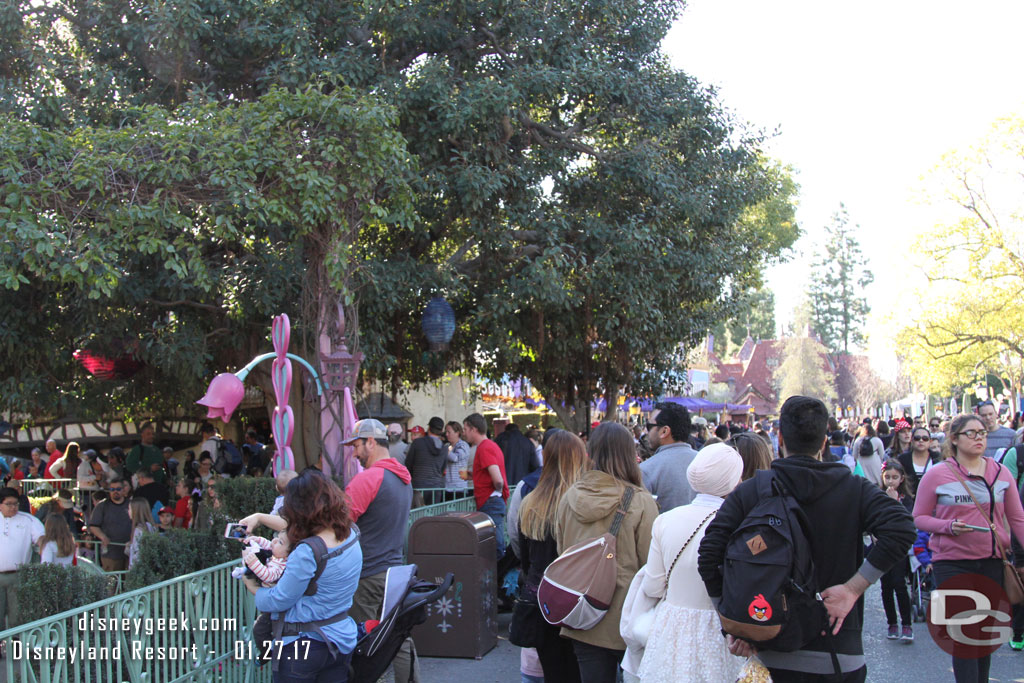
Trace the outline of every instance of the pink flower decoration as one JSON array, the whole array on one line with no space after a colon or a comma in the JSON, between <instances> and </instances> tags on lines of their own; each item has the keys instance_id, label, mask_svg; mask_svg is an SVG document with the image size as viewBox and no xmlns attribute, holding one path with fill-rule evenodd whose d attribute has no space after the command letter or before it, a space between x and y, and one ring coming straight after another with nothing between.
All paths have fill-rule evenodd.
<instances>
[{"instance_id":1,"label":"pink flower decoration","mask_svg":"<svg viewBox=\"0 0 1024 683\"><path fill-rule=\"evenodd\" d=\"M223 373L216 376L210 384L204 396L195 403L208 407L207 418L212 419L216 418L226 422L230 421L232 413L239 407L244 395L244 387L242 381L235 375L231 373Z\"/></svg>"}]
</instances>

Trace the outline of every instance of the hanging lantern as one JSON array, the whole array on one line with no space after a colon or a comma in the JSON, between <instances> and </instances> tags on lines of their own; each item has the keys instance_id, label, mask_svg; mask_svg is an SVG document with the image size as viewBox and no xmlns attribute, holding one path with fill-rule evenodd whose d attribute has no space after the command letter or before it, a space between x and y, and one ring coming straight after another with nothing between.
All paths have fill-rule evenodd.
<instances>
[{"instance_id":1,"label":"hanging lantern","mask_svg":"<svg viewBox=\"0 0 1024 683\"><path fill-rule=\"evenodd\" d=\"M455 330L455 314L450 304L441 297L433 297L427 305L422 318L422 328L432 351L442 351L446 350Z\"/></svg>"},{"instance_id":2,"label":"hanging lantern","mask_svg":"<svg viewBox=\"0 0 1024 683\"><path fill-rule=\"evenodd\" d=\"M87 371L98 379L105 380L111 380L128 379L140 371L143 366L141 362L127 355L114 358L109 358L87 350L79 349L72 354L74 359L80 363Z\"/></svg>"}]
</instances>

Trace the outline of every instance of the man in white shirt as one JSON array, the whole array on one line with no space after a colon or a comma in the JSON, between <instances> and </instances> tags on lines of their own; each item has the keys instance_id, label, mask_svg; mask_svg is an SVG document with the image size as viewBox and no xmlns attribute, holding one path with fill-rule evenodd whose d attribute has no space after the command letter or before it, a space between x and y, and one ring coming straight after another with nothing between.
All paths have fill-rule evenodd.
<instances>
[{"instance_id":1,"label":"man in white shirt","mask_svg":"<svg viewBox=\"0 0 1024 683\"><path fill-rule=\"evenodd\" d=\"M7 487L0 489L0 558L0 631L18 625L17 580L17 567L30 561L33 546L44 533L43 524L29 513L19 512L19 495L15 489Z\"/></svg>"}]
</instances>

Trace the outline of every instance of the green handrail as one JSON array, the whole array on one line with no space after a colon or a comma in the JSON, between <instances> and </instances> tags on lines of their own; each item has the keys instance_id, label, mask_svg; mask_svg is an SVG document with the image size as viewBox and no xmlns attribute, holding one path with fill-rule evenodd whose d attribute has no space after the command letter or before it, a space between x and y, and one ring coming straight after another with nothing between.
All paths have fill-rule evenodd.
<instances>
[{"instance_id":1,"label":"green handrail","mask_svg":"<svg viewBox=\"0 0 1024 683\"><path fill-rule=\"evenodd\" d=\"M228 682L261 683L270 682L270 666L256 667L252 655L251 627L255 617L254 601L242 583L229 574L239 561L233 561L126 593L0 632L0 639L6 642L7 656L3 661L7 680L28 683L89 683L114 681L178 683L215 679Z\"/></svg>"},{"instance_id":2,"label":"green handrail","mask_svg":"<svg viewBox=\"0 0 1024 683\"><path fill-rule=\"evenodd\" d=\"M2 662L8 682L39 683L105 683L112 680L134 683L178 683L216 680L231 683L270 683L270 666L255 667L251 630L255 615L255 603L241 581L231 578L230 571L240 565L237 559L213 567L118 595L0 632L0 641L4 642L8 654ZM407 530L416 519L454 512L475 511L475 499L470 496L411 510ZM129 622L130 629L98 628L123 624L125 619L141 621Z\"/></svg>"}]
</instances>

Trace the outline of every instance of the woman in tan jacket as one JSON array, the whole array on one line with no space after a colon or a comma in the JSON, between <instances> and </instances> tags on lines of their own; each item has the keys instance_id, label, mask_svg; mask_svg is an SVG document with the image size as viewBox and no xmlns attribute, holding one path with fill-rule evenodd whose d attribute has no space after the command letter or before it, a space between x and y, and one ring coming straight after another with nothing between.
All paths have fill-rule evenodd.
<instances>
[{"instance_id":1,"label":"woman in tan jacket","mask_svg":"<svg viewBox=\"0 0 1024 683\"><path fill-rule=\"evenodd\" d=\"M562 636L572 640L583 683L614 683L626 646L618 631L623 602L632 579L648 556L652 527L659 510L654 499L643 487L633 437L624 426L614 423L601 424L591 435L587 447L594 469L581 477L560 500L556 515L555 536L559 553L578 542L598 537L608 532L627 485L634 489L633 499L616 536L618 568L615 591L609 611L598 624L589 630L562 629Z\"/></svg>"}]
</instances>

